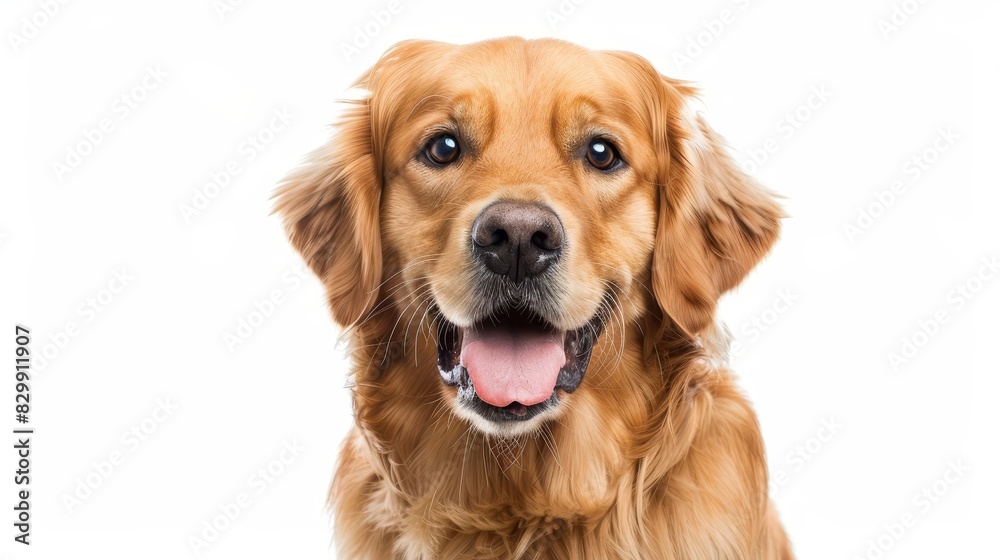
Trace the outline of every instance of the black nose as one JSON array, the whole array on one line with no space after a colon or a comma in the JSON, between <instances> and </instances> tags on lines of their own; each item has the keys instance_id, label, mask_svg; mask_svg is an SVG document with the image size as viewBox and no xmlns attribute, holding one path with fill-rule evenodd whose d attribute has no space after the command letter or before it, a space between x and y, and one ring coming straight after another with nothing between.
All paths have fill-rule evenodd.
<instances>
[{"instance_id":1,"label":"black nose","mask_svg":"<svg viewBox=\"0 0 1000 560\"><path fill-rule=\"evenodd\" d=\"M559 257L564 239L564 229L559 219L552 210L538 204L508 202L497 202L486 207L477 217L472 226L473 252L490 271L509 278L516 283L521 283L525 278L535 276L546 270Z\"/></svg>"}]
</instances>

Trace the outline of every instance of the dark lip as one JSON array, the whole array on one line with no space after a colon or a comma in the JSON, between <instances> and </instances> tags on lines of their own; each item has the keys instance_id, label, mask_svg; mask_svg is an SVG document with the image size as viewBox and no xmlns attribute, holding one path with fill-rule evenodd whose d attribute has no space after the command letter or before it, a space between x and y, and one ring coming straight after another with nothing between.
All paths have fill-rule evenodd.
<instances>
[{"instance_id":1,"label":"dark lip","mask_svg":"<svg viewBox=\"0 0 1000 560\"><path fill-rule=\"evenodd\" d=\"M477 395L467 370L460 362L461 342L459 328L448 321L439 312L435 313L437 326L438 366L439 372L445 385L458 388L458 402L490 422L505 423L529 421L548 409L555 407L559 402L559 390L572 394L580 385L588 368L593 348L604 327L600 310L593 318L580 328L566 332L564 343L568 363L560 370L553 393L546 401L525 407L516 403L506 407L498 407L485 402Z\"/></svg>"},{"instance_id":2,"label":"dark lip","mask_svg":"<svg viewBox=\"0 0 1000 560\"><path fill-rule=\"evenodd\" d=\"M519 414L512 411L513 405L506 407L498 407L485 402L476 394L473 385L469 382L463 385L458 384L458 399L459 403L489 421L500 424L504 423L525 422L531 420L546 410L559 404L558 391L554 391L547 401L524 407L524 412Z\"/></svg>"}]
</instances>

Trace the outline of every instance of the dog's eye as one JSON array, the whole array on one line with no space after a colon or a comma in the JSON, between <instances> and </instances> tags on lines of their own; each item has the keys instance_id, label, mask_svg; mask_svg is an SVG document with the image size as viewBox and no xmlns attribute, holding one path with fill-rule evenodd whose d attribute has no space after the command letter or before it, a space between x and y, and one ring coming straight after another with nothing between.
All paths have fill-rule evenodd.
<instances>
[{"instance_id":1,"label":"dog's eye","mask_svg":"<svg viewBox=\"0 0 1000 560\"><path fill-rule=\"evenodd\" d=\"M604 171L614 168L620 161L615 148L610 142L601 138L596 138L590 141L587 152L587 159L590 164L597 169Z\"/></svg>"},{"instance_id":2,"label":"dog's eye","mask_svg":"<svg viewBox=\"0 0 1000 560\"><path fill-rule=\"evenodd\" d=\"M450 134L441 134L431 139L428 143L425 149L425 156L432 162L439 165L445 165L453 162L457 159L460 152L460 148L457 139Z\"/></svg>"}]
</instances>

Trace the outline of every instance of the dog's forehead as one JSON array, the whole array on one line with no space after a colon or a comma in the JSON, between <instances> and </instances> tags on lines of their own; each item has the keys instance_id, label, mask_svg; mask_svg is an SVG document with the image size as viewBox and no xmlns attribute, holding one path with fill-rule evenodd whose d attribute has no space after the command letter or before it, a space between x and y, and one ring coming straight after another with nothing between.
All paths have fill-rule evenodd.
<instances>
[{"instance_id":1,"label":"dog's forehead","mask_svg":"<svg viewBox=\"0 0 1000 560\"><path fill-rule=\"evenodd\" d=\"M637 116L635 109L640 104L633 100L634 88L629 88L621 76L629 71L605 52L591 50L555 39L525 40L517 37L464 45L433 43L420 56L404 62L408 68L404 78L393 80L394 102L398 117L420 129L425 119L430 122L446 117L459 123L475 125L482 130L524 132L530 129L537 132L562 133L586 127L602 116L615 116L627 121Z\"/></svg>"},{"instance_id":2,"label":"dog's forehead","mask_svg":"<svg viewBox=\"0 0 1000 560\"><path fill-rule=\"evenodd\" d=\"M444 87L460 93L471 103L483 98L489 98L498 109L516 109L521 112L545 113L537 109L568 107L579 97L593 97L591 105L597 105L600 97L614 86L614 81L608 79L606 67L602 67L601 53L557 40L538 40L506 39L498 41L456 46L453 67L441 76L441 82Z\"/></svg>"}]
</instances>

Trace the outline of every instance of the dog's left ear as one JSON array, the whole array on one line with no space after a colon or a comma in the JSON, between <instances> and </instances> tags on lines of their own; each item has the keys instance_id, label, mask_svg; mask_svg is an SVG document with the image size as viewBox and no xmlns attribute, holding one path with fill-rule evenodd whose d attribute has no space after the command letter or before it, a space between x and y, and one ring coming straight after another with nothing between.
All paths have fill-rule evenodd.
<instances>
[{"instance_id":1,"label":"dog's left ear","mask_svg":"<svg viewBox=\"0 0 1000 560\"><path fill-rule=\"evenodd\" d=\"M777 238L783 213L773 194L747 175L726 152L723 142L702 119L687 108L694 91L681 83L661 77L665 100L661 106L666 118L665 140L659 138L659 213L652 268L652 285L654 294L661 311L689 336L696 336L712 323L718 301L722 294L735 287L764 256Z\"/></svg>"}]
</instances>

